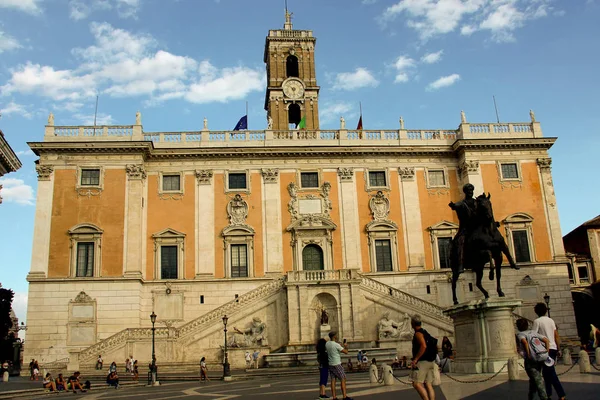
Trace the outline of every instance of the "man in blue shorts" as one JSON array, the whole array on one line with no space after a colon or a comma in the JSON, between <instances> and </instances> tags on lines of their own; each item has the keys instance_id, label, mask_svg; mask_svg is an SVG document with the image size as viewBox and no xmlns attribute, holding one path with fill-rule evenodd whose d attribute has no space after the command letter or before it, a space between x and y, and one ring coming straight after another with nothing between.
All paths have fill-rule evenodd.
<instances>
[{"instance_id":1,"label":"man in blue shorts","mask_svg":"<svg viewBox=\"0 0 600 400\"><path fill-rule=\"evenodd\" d=\"M326 343L326 348L328 359L329 369L331 380L332 394L332 398L336 400L336 390L335 392L336 379L341 380L341 387L343 398L345 400L353 400L347 396L346 389L346 378L341 359L341 353L348 354L348 347L345 341L343 346L337 343L337 332L330 332L329 335L330 340Z\"/></svg>"}]
</instances>

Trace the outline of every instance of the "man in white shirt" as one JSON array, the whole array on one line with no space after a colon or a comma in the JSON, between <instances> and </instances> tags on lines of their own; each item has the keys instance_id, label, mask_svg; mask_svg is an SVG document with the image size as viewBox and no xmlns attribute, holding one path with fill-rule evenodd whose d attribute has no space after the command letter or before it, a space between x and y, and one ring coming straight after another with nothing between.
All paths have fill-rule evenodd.
<instances>
[{"instance_id":1,"label":"man in white shirt","mask_svg":"<svg viewBox=\"0 0 600 400\"><path fill-rule=\"evenodd\" d=\"M549 342L549 356L556 362L560 346L560 338L554 321L550 318L546 316L547 310L547 306L543 303L538 303L534 308L535 313L539 316L533 322L532 331L548 338ZM552 386L555 389L560 400L565 400L565 392L556 373L554 365L550 366L544 365L542 370L542 374L545 382L546 393L550 399L552 395Z\"/></svg>"},{"instance_id":2,"label":"man in white shirt","mask_svg":"<svg viewBox=\"0 0 600 400\"><path fill-rule=\"evenodd\" d=\"M332 395L333 399L336 399L336 391L335 387L337 378L341 381L341 387L343 398L345 400L353 400L347 396L346 389L346 378L341 359L341 353L348 354L348 347L345 341L342 347L337 341L337 332L330 332L329 335L330 340L325 345L328 357L329 370L331 379Z\"/></svg>"}]
</instances>

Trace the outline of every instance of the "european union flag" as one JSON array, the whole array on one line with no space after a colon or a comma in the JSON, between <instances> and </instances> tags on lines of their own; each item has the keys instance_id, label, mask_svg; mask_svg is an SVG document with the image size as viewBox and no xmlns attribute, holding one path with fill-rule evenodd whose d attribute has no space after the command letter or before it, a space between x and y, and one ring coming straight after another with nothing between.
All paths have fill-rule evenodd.
<instances>
[{"instance_id":1,"label":"european union flag","mask_svg":"<svg viewBox=\"0 0 600 400\"><path fill-rule=\"evenodd\" d=\"M247 130L248 128L248 120L247 115L242 116L236 125L233 130L235 131L242 130Z\"/></svg>"}]
</instances>

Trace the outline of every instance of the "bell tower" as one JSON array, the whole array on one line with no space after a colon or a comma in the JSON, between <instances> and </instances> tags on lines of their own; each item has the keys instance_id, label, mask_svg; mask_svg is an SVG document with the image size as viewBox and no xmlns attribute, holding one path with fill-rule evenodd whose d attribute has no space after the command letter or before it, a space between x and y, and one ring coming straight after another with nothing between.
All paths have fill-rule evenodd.
<instances>
[{"instance_id":1,"label":"bell tower","mask_svg":"<svg viewBox=\"0 0 600 400\"><path fill-rule=\"evenodd\" d=\"M285 10L285 21L283 29L269 31L265 44L264 59L267 71L267 84L265 100L265 109L273 121L273 130L292 130L297 128L303 117L306 122L305 126L307 130L319 129L318 106L319 85L317 87L314 57L314 52L316 40L311 30L294 30L291 22L292 14Z\"/></svg>"}]
</instances>

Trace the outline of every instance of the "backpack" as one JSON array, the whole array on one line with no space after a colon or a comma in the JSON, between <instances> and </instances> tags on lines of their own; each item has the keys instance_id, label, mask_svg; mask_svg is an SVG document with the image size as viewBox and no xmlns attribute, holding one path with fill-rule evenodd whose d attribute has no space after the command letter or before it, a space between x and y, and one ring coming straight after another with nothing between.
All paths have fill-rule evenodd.
<instances>
[{"instance_id":1,"label":"backpack","mask_svg":"<svg viewBox=\"0 0 600 400\"><path fill-rule=\"evenodd\" d=\"M426 348L425 352L422 357L423 360L428 361L435 361L438 354L438 350L437 346L438 342L438 339L432 336L425 330L421 328L421 331L424 336L426 344Z\"/></svg>"},{"instance_id":2,"label":"backpack","mask_svg":"<svg viewBox=\"0 0 600 400\"><path fill-rule=\"evenodd\" d=\"M531 333L526 334L526 338L529 348L530 357L529 358L535 361L545 361L549 356L548 351L545 346L543 342L536 336Z\"/></svg>"}]
</instances>

